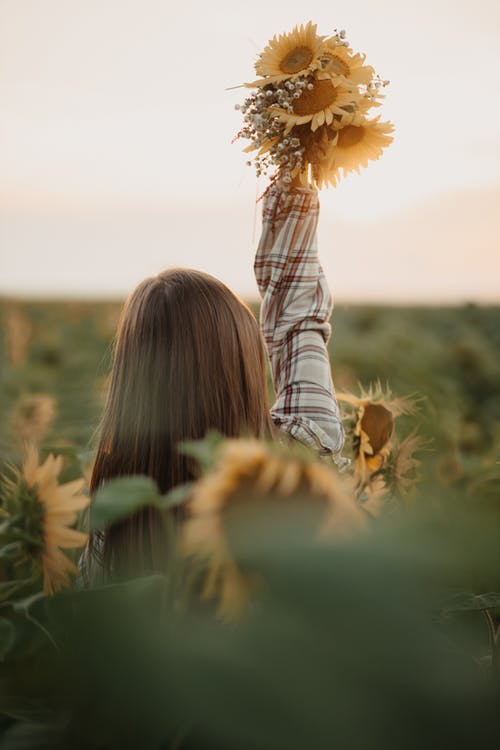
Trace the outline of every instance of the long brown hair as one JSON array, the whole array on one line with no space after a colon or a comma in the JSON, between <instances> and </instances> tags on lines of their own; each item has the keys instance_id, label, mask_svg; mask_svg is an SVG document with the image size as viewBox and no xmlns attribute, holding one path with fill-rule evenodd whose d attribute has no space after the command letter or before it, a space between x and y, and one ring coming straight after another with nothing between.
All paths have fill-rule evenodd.
<instances>
[{"instance_id":1,"label":"long brown hair","mask_svg":"<svg viewBox=\"0 0 500 750\"><path fill-rule=\"evenodd\" d=\"M272 430L267 395L264 343L256 320L250 309L220 281L209 275L192 269L174 268L144 280L129 297L123 309L114 344L113 361L107 398L101 423L97 453L90 484L91 495L107 480L115 477L141 474L154 478L161 493L193 478L193 462L177 450L178 441L203 438L211 428L229 437L247 434L259 437L269 436ZM161 560L164 541L161 518L158 512L149 507L124 522L115 523L101 536L101 562L107 571L120 560L125 561L133 555L135 563L146 569L155 569Z\"/></svg>"}]
</instances>

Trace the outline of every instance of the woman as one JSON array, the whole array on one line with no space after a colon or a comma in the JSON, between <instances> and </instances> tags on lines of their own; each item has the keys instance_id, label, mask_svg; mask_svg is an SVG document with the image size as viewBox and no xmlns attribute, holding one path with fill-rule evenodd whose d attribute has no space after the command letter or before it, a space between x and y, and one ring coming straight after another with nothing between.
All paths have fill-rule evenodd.
<instances>
[{"instance_id":1,"label":"woman","mask_svg":"<svg viewBox=\"0 0 500 750\"><path fill-rule=\"evenodd\" d=\"M263 229L253 266L262 299L261 316L262 336L252 312L224 284L209 275L188 269L173 268L143 281L132 294L124 308L116 337L110 385L101 425L99 442L90 488L93 494L104 481L118 476L141 474L153 477L162 493L194 477L191 460L177 451L179 441L202 438L211 428L229 437L247 434L259 437L286 435L307 445L340 464L344 435L332 382L326 345L332 330L328 322L333 304L318 257L316 234L319 206L316 190L294 185L287 187L279 183L268 189L263 206ZM161 568L163 532L160 515L153 509L149 509L92 537L83 566L101 571L106 578L115 566L133 556L135 563L148 570ZM265 367L265 346L268 351L277 398L269 411Z\"/></svg>"}]
</instances>

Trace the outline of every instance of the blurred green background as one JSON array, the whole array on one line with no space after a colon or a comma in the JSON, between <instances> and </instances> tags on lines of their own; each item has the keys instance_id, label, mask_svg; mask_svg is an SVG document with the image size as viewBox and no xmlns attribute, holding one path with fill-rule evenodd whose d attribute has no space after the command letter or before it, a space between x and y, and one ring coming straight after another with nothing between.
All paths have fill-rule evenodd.
<instances>
[{"instance_id":1,"label":"blurred green background","mask_svg":"<svg viewBox=\"0 0 500 750\"><path fill-rule=\"evenodd\" d=\"M485 307L469 304L459 307L390 307L337 305L332 319L333 334L329 344L336 390L358 393L358 382L366 386L379 379L398 395L416 394L423 397L418 416L399 419L400 431L407 432L416 427L429 441L425 452L426 478L451 485L498 472L500 456L500 307ZM50 302L1 299L0 380L0 451L5 460L19 459L23 420L30 417L30 395L45 394L55 399L56 415L43 443L61 448L73 446L80 451L91 451L102 406L111 357L111 346L121 307L121 302ZM252 307L258 316L258 305Z\"/></svg>"}]
</instances>

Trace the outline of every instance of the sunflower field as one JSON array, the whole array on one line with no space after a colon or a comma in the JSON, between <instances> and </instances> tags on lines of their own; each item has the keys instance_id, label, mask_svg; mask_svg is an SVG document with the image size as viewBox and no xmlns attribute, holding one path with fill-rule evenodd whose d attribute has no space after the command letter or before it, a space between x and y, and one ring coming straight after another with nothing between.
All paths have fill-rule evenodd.
<instances>
[{"instance_id":1,"label":"sunflower field","mask_svg":"<svg viewBox=\"0 0 500 750\"><path fill-rule=\"evenodd\" d=\"M404 308L336 305L330 347L333 377L347 432L346 452L351 464L341 471L304 451L252 440L225 440L215 434L181 447L199 463L199 480L163 497L148 477L113 479L96 494L90 516L87 486L120 302L34 302L3 299L0 310L0 748L219 748L440 748L493 748L500 733L500 307ZM77 564L89 530L96 532L146 506L154 506L164 519L168 540L164 571L83 582ZM171 511L189 498L189 511L180 525Z\"/></svg>"}]
</instances>

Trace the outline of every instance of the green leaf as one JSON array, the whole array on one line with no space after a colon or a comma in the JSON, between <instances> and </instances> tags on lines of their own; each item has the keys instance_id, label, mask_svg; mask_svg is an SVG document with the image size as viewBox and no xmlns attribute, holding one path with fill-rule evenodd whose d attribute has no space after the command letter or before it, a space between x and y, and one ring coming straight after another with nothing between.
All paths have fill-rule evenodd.
<instances>
[{"instance_id":1,"label":"green leaf","mask_svg":"<svg viewBox=\"0 0 500 750\"><path fill-rule=\"evenodd\" d=\"M18 604L22 606L22 602L28 599L26 596L27 591L33 591L33 588L38 591L41 587L41 577L39 573L35 573L27 577L4 581L0 583L0 607L10 607L16 610Z\"/></svg>"},{"instance_id":2,"label":"green leaf","mask_svg":"<svg viewBox=\"0 0 500 750\"><path fill-rule=\"evenodd\" d=\"M11 647L15 639L15 629L11 622L5 618L0 617L0 661L3 661Z\"/></svg>"},{"instance_id":3,"label":"green leaf","mask_svg":"<svg viewBox=\"0 0 500 750\"><path fill-rule=\"evenodd\" d=\"M33 605L40 601L45 599L46 595L42 592L38 592L13 603L13 609L17 612L19 612L23 614L27 614Z\"/></svg>"},{"instance_id":4,"label":"green leaf","mask_svg":"<svg viewBox=\"0 0 500 750\"><path fill-rule=\"evenodd\" d=\"M189 482L176 486L161 498L160 507L164 510L170 510L184 504L187 500L195 483L193 482Z\"/></svg>"},{"instance_id":5,"label":"green leaf","mask_svg":"<svg viewBox=\"0 0 500 750\"><path fill-rule=\"evenodd\" d=\"M449 612L458 611L480 611L488 609L493 609L500 606L500 592L489 592L482 594L460 594L456 596L446 605L445 610Z\"/></svg>"},{"instance_id":6,"label":"green leaf","mask_svg":"<svg viewBox=\"0 0 500 750\"><path fill-rule=\"evenodd\" d=\"M20 580L12 580L0 582L0 598L4 598L5 595L9 595L18 588L23 587L31 579L24 579Z\"/></svg>"},{"instance_id":7,"label":"green leaf","mask_svg":"<svg viewBox=\"0 0 500 750\"><path fill-rule=\"evenodd\" d=\"M43 540L25 532L22 528L17 528L13 523L10 530L5 532L2 542L7 543L11 543L24 542L30 545L38 548L43 547ZM17 523L23 520L20 516L13 520Z\"/></svg>"},{"instance_id":8,"label":"green leaf","mask_svg":"<svg viewBox=\"0 0 500 750\"><path fill-rule=\"evenodd\" d=\"M0 522L0 535L2 535L7 534L10 529L11 523L11 518L9 517Z\"/></svg>"},{"instance_id":9,"label":"green leaf","mask_svg":"<svg viewBox=\"0 0 500 750\"><path fill-rule=\"evenodd\" d=\"M143 476L134 476L136 477L119 478L111 480L104 485L94 496L91 512L91 529L100 529L119 520L126 518L146 506L159 506L160 498L155 482L150 478Z\"/></svg>"},{"instance_id":10,"label":"green leaf","mask_svg":"<svg viewBox=\"0 0 500 750\"><path fill-rule=\"evenodd\" d=\"M204 439L195 441L183 441L178 444L178 450L185 455L193 457L204 471L208 470L213 466L217 451L224 438L219 432L213 430L208 432Z\"/></svg>"},{"instance_id":11,"label":"green leaf","mask_svg":"<svg viewBox=\"0 0 500 750\"><path fill-rule=\"evenodd\" d=\"M3 545L0 549L0 563L5 561L10 562L13 560L15 560L18 555L18 547L14 544L9 542L9 543Z\"/></svg>"}]
</instances>

